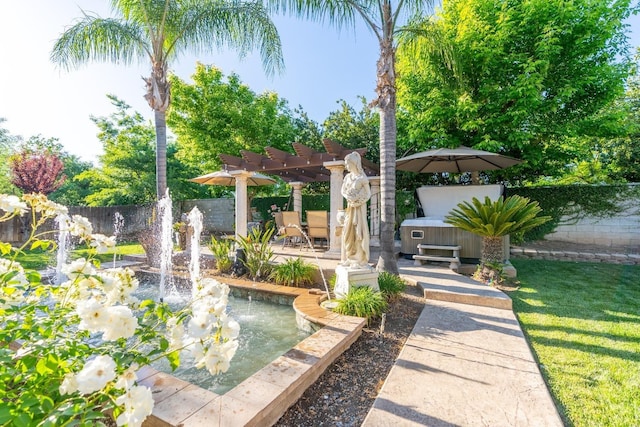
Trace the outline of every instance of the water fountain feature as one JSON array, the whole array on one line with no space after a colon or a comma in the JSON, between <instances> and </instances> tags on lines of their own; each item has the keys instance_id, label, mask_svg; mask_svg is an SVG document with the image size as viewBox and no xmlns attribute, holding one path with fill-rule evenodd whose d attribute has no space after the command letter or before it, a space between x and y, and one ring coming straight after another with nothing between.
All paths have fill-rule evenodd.
<instances>
[{"instance_id":1,"label":"water fountain feature","mask_svg":"<svg viewBox=\"0 0 640 427\"><path fill-rule=\"evenodd\" d=\"M312 331L299 329L295 312L289 304L284 305L263 300L260 296L256 302L250 293L246 298L230 296L227 313L240 323L239 349L227 372L212 376L205 370L195 368L188 362L173 372L165 360L160 361L152 367L219 394L223 394L249 377L310 335ZM201 278L200 269L200 241L203 225L203 214L195 207L187 214L188 224L192 231L190 241L189 281L193 291ZM168 291L164 296L164 302L168 303L174 310L191 300L187 288L180 288L173 292ZM155 298L156 288L151 282L142 286L137 297L141 299Z\"/></svg>"},{"instance_id":2,"label":"water fountain feature","mask_svg":"<svg viewBox=\"0 0 640 427\"><path fill-rule=\"evenodd\" d=\"M114 217L114 233L113 235L116 243L117 245L118 238L124 227L124 217L119 213L121 212L115 212ZM114 250L113 267L114 268L116 268L116 264L117 252L118 251Z\"/></svg>"},{"instance_id":3,"label":"water fountain feature","mask_svg":"<svg viewBox=\"0 0 640 427\"><path fill-rule=\"evenodd\" d=\"M62 267L65 263L68 253L67 247L69 242L68 217L65 215L58 215L55 220L58 224L58 247L56 256L55 283L57 285L61 284L67 278L62 272Z\"/></svg>"},{"instance_id":4,"label":"water fountain feature","mask_svg":"<svg viewBox=\"0 0 640 427\"><path fill-rule=\"evenodd\" d=\"M298 315L302 314L304 319L317 325L330 325L324 330L319 330L301 343L288 351L222 396L201 389L164 373L156 372L150 367L141 367L139 374L139 384L151 387L155 404L153 417L167 423L161 425L200 425L223 426L234 424L267 425L277 419L282 410L292 404L306 388L311 385L328 365L357 338L364 322L351 318L342 318L333 314L325 315L322 310L317 310L318 295L305 289L276 289L270 284L243 284L234 279L234 288L245 286L245 291L252 297L246 309L233 313L234 317L260 318L278 330L297 330L278 324L270 315L264 316L258 313L256 301L263 297L256 294L268 295L280 304L284 294L293 299ZM158 284L151 287L152 298L158 299ZM252 350L262 351L261 346Z\"/></svg>"},{"instance_id":5,"label":"water fountain feature","mask_svg":"<svg viewBox=\"0 0 640 427\"><path fill-rule=\"evenodd\" d=\"M141 381L154 389L156 400L157 416L161 425L187 425L191 423L216 426L235 424L240 425L262 423L266 425L275 422L283 409L292 405L306 388L315 382L324 369L329 364L356 340L364 324L363 320L344 317L328 312L306 311L318 304L319 296L305 289L283 287L274 292L273 285L252 282L242 283L235 279L229 309L230 315L241 324L241 333L256 329L257 334L268 336L264 344L250 342L245 345L252 353L267 354L268 346L278 342L282 333L295 334L294 340L277 350L268 350L270 364L268 359L248 368L245 373L241 367L251 356L242 354L239 347L230 369L240 368L240 374L229 373L229 377L237 377L228 383L227 375L212 377L199 369L195 376L205 378L189 378L186 382L167 373L152 371L149 377L141 377ZM190 242L191 260L189 264L189 281L200 278L200 264L196 262L200 256L200 212L191 212L194 223L189 218L189 227L195 227ZM276 303L266 305L271 308L284 309L293 319L293 325L281 323L276 315L263 312L262 299ZM323 283L329 299L329 289L324 273L320 268ZM177 392L173 385L181 381L186 385ZM180 300L189 301L188 292L185 288ZM156 286L150 286L152 297L156 297L158 291ZM246 326L245 321L259 321L258 326ZM174 304L167 292L164 296L164 302ZM320 262L314 248L313 254L319 267ZM313 247L307 235L303 233L308 244ZM311 328L300 331L301 324ZM273 331L265 335L265 328L269 328ZM243 347L243 338L239 337L240 346ZM295 383L295 392L290 388ZM331 328L320 328L329 324ZM245 402L252 402L248 407Z\"/></svg>"},{"instance_id":6,"label":"water fountain feature","mask_svg":"<svg viewBox=\"0 0 640 427\"><path fill-rule=\"evenodd\" d=\"M168 287L172 290L172 255L173 251L172 236L172 225L173 221L172 210L172 203L168 188L165 195L158 203L158 215L161 226L161 243L160 279L159 290L159 300L163 302Z\"/></svg>"},{"instance_id":7,"label":"water fountain feature","mask_svg":"<svg viewBox=\"0 0 640 427\"><path fill-rule=\"evenodd\" d=\"M223 394L234 387L309 336L310 332L297 328L296 314L290 305L284 305L255 298L230 296L227 311L230 316L240 324L239 347L227 372L213 376L205 369L193 368L192 357L186 354L182 354L183 362L176 371L172 371L167 361L162 359L151 365L156 369L218 394ZM144 280L136 294L139 299L155 298L157 287L151 282ZM166 296L165 300L175 311L191 299L188 289L181 289L181 299Z\"/></svg>"},{"instance_id":8,"label":"water fountain feature","mask_svg":"<svg viewBox=\"0 0 640 427\"><path fill-rule=\"evenodd\" d=\"M203 216L196 205L189 213L187 217L189 222L189 225L193 231L191 237L190 246L191 256L189 266L190 277L192 286L194 285L200 277L200 238L203 227Z\"/></svg>"}]
</instances>

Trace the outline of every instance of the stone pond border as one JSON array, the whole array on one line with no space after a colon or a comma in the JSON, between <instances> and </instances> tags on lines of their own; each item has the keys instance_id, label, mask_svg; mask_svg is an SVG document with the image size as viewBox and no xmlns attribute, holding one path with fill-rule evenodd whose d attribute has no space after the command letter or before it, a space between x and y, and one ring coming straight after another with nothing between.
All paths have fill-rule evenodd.
<instances>
[{"instance_id":1,"label":"stone pond border","mask_svg":"<svg viewBox=\"0 0 640 427\"><path fill-rule=\"evenodd\" d=\"M340 315L324 309L319 305L326 297L325 293L316 289L293 288L264 283L224 277L216 279L229 285L233 294L250 295L254 298L261 298L293 301L293 307L296 312L299 325L318 330L290 350L223 395L219 395L149 367L142 368L138 373L140 384L151 388L155 404L152 415L143 423L145 427L190 426L224 427L272 425L284 414L338 357L358 339L366 322L363 318Z\"/></svg>"}]
</instances>

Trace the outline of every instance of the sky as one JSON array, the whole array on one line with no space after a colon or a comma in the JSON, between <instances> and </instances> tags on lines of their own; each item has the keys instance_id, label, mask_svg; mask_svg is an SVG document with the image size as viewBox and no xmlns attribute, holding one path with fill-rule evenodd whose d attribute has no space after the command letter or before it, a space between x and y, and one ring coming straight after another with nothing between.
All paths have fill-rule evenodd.
<instances>
[{"instance_id":1,"label":"sky","mask_svg":"<svg viewBox=\"0 0 640 427\"><path fill-rule=\"evenodd\" d=\"M0 125L11 133L26 138L38 135L48 138L58 138L68 152L95 163L103 148L96 135L98 130L89 117L105 117L116 111L105 95L112 94L123 100L151 121L154 115L144 99L144 78L149 75L149 67L146 62L127 66L93 62L78 69L67 71L59 68L48 59L54 42L64 30L86 11L105 17L112 16L107 0L0 0L0 58L0 117L7 120ZM279 75L267 76L257 55L250 55L241 60L235 52L221 52L198 56L182 55L169 70L188 82L197 62L218 66L226 76L234 72L255 92L274 91L294 108L300 104L313 120L320 122L339 107L338 102L341 98L359 109L358 97L363 96L370 100L375 96L375 75L378 46L374 35L360 23L355 30L337 31L330 26L277 16L274 20L280 34L286 70ZM640 18L634 17L630 24L637 29L632 36L632 46L640 46Z\"/></svg>"}]
</instances>

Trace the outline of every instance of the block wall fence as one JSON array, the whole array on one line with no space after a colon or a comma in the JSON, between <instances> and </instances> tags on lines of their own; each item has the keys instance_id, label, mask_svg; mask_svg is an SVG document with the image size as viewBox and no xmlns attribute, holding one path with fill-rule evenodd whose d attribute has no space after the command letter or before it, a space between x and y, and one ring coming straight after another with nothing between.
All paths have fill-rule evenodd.
<instances>
[{"instance_id":1,"label":"block wall fence","mask_svg":"<svg viewBox=\"0 0 640 427\"><path fill-rule=\"evenodd\" d=\"M640 247L640 200L628 200L624 210L616 216L601 218L583 218L575 222L563 221L554 232L545 236L547 240L599 245L604 246L623 246ZM124 219L124 227L120 234L124 238L133 236L138 232L144 230L155 214L154 205L138 206L91 207L69 207L71 215L81 215L88 218L93 224L94 232L109 235L114 235L114 220L117 211ZM207 234L233 234L235 222L235 201L231 198L189 200L173 202L174 223L183 220L182 215L197 206L203 214L204 221L203 228ZM28 227L29 215L0 223L0 242L18 243L24 241L29 233ZM308 209L318 203L315 199L318 196L303 197L303 209ZM257 198L252 201L252 206L260 205L273 203L269 200ZM57 226L51 221L45 227L53 231Z\"/></svg>"},{"instance_id":2,"label":"block wall fence","mask_svg":"<svg viewBox=\"0 0 640 427\"><path fill-rule=\"evenodd\" d=\"M575 223L570 223L559 225L554 232L545 236L546 240L567 242L598 245L605 246L621 246L640 247L640 207L637 203L636 206L630 206L618 215L614 217L600 218L593 218L587 217L580 220Z\"/></svg>"}]
</instances>

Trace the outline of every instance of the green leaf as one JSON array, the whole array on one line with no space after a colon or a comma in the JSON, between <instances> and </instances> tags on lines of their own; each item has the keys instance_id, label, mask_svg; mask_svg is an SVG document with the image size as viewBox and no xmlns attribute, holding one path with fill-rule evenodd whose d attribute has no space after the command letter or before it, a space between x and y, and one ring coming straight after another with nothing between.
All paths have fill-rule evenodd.
<instances>
[{"instance_id":1,"label":"green leaf","mask_svg":"<svg viewBox=\"0 0 640 427\"><path fill-rule=\"evenodd\" d=\"M152 299L149 299L142 301L139 306L142 309L148 307L152 307L155 305L155 301L151 300Z\"/></svg>"},{"instance_id":2,"label":"green leaf","mask_svg":"<svg viewBox=\"0 0 640 427\"><path fill-rule=\"evenodd\" d=\"M13 418L13 422L15 427L27 427L31 425L31 421L32 421L31 417L26 413L25 414L24 412L19 414Z\"/></svg>"},{"instance_id":3,"label":"green leaf","mask_svg":"<svg viewBox=\"0 0 640 427\"><path fill-rule=\"evenodd\" d=\"M48 240L42 240L40 246L41 246L43 250L47 250L54 244L52 241Z\"/></svg>"},{"instance_id":4,"label":"green leaf","mask_svg":"<svg viewBox=\"0 0 640 427\"><path fill-rule=\"evenodd\" d=\"M35 284L39 284L41 281L41 277L40 273L34 270L30 270L25 272L27 280L33 285Z\"/></svg>"},{"instance_id":5,"label":"green leaf","mask_svg":"<svg viewBox=\"0 0 640 427\"><path fill-rule=\"evenodd\" d=\"M10 253L12 248L11 244L3 242L0 242L0 252L2 255L6 255Z\"/></svg>"},{"instance_id":6,"label":"green leaf","mask_svg":"<svg viewBox=\"0 0 640 427\"><path fill-rule=\"evenodd\" d=\"M40 358L36 364L36 372L42 375L46 375L54 371L48 366L46 358Z\"/></svg>"},{"instance_id":7,"label":"green leaf","mask_svg":"<svg viewBox=\"0 0 640 427\"><path fill-rule=\"evenodd\" d=\"M13 416L12 417L11 411L8 405L0 405L0 424L3 425L8 422L12 420Z\"/></svg>"},{"instance_id":8,"label":"green leaf","mask_svg":"<svg viewBox=\"0 0 640 427\"><path fill-rule=\"evenodd\" d=\"M169 347L169 343L167 339L165 338L160 338L159 342L159 346L162 351L166 351Z\"/></svg>"},{"instance_id":9,"label":"green leaf","mask_svg":"<svg viewBox=\"0 0 640 427\"><path fill-rule=\"evenodd\" d=\"M41 404L42 410L46 413L50 412L52 410L55 405L53 399L48 396L44 395L41 395Z\"/></svg>"},{"instance_id":10,"label":"green leaf","mask_svg":"<svg viewBox=\"0 0 640 427\"><path fill-rule=\"evenodd\" d=\"M173 351L175 352L168 353L166 357L170 364L172 370L173 370L177 369L180 365L180 358L179 351Z\"/></svg>"}]
</instances>

